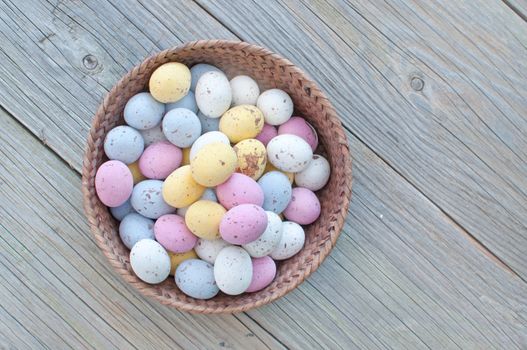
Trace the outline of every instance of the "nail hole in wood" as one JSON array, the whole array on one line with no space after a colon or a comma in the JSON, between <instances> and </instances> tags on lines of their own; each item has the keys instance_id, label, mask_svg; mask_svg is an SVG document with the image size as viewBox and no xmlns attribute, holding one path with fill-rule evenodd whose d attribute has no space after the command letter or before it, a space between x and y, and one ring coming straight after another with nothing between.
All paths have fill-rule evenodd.
<instances>
[{"instance_id":1,"label":"nail hole in wood","mask_svg":"<svg viewBox=\"0 0 527 350\"><path fill-rule=\"evenodd\" d=\"M413 77L410 82L411 88L416 91L422 91L424 87L424 81L419 77Z\"/></svg>"},{"instance_id":2,"label":"nail hole in wood","mask_svg":"<svg viewBox=\"0 0 527 350\"><path fill-rule=\"evenodd\" d=\"M85 68L89 70L94 70L98 65L98 61L96 57L90 54L88 54L83 58L82 62Z\"/></svg>"}]
</instances>

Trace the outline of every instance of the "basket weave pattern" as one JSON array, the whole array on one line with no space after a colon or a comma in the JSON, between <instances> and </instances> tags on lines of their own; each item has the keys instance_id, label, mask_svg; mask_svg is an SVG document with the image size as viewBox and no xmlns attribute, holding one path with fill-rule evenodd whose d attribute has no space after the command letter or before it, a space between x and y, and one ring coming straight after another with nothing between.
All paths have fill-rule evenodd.
<instances>
[{"instance_id":1,"label":"basket weave pattern","mask_svg":"<svg viewBox=\"0 0 527 350\"><path fill-rule=\"evenodd\" d=\"M97 244L117 272L129 283L142 293L155 299L164 304L186 311L198 313L229 313L245 311L268 303L288 293L315 271L334 246L344 222L351 194L351 160L346 136L334 108L315 83L289 61L265 49L248 43L222 40L200 40L166 50L148 58L125 75L105 97L95 116L87 141L87 146L83 164L82 185L85 212ZM123 122L122 112L128 99L147 88L150 75L158 66L171 61L182 62L189 66L202 61L220 67L231 78L236 75L245 74L251 76L259 83L261 90L276 87L288 92L294 103L296 115L301 115L313 125L318 133L320 146L318 152L326 155L331 165L331 177L326 187L317 193L321 203L321 215L317 221L306 228L306 239L304 248L294 258L278 263L276 279L264 290L254 293L245 293L239 296L219 295L209 300L196 300L180 292L171 277L159 285L150 285L143 282L134 275L129 262L129 251L121 242L118 232L118 224L111 216L108 209L101 203L96 194L94 182L97 169L107 158L104 154L103 145L107 132Z\"/></svg>"}]
</instances>

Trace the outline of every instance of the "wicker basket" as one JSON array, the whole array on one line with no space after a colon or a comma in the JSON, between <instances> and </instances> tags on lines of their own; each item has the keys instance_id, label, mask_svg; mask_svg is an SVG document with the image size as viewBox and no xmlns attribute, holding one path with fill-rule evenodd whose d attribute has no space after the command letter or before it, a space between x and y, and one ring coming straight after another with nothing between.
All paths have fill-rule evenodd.
<instances>
[{"instance_id":1,"label":"wicker basket","mask_svg":"<svg viewBox=\"0 0 527 350\"><path fill-rule=\"evenodd\" d=\"M154 298L163 304L194 313L229 313L245 311L271 302L291 291L315 271L334 246L344 222L351 194L351 160L346 136L334 108L315 83L289 61L261 47L242 42L219 40L203 40L188 43L159 53L148 58L125 75L106 96L97 112L87 139L87 149L84 157L82 186L85 212L98 246L118 273L143 294ZM118 224L111 216L108 209L101 203L96 194L94 183L97 167L106 160L102 144L107 132L115 126L123 123L122 111L129 98L147 88L150 75L159 65L177 60L190 66L196 63L205 62L218 66L231 78L236 75L245 74L257 80L262 90L275 87L285 90L292 97L295 107L295 113L306 118L317 130L320 144L318 152L326 155L331 165L331 178L325 188L318 192L322 210L318 220L306 228L306 242L302 250L291 259L278 263L276 279L264 290L254 293L245 293L239 296L229 296L221 293L210 300L196 300L181 293L171 277L159 285L149 285L138 279L131 270L129 259L129 251L119 239Z\"/></svg>"}]
</instances>

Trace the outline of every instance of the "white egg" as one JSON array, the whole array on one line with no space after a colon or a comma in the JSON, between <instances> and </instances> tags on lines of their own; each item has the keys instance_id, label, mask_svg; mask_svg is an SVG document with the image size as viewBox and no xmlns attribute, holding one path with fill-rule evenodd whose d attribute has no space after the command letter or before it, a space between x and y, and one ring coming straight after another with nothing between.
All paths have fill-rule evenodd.
<instances>
[{"instance_id":1,"label":"white egg","mask_svg":"<svg viewBox=\"0 0 527 350\"><path fill-rule=\"evenodd\" d=\"M267 145L267 151L268 159L277 169L287 172L299 172L305 169L309 164L313 155L310 145L303 139L298 136L290 134L282 134L271 139Z\"/></svg>"},{"instance_id":2,"label":"white egg","mask_svg":"<svg viewBox=\"0 0 527 350\"><path fill-rule=\"evenodd\" d=\"M282 223L282 235L280 241L276 247L271 253L270 256L275 260L282 260L287 259L293 256L299 252L304 245L305 239L305 233L303 229L299 224L290 221L286 221Z\"/></svg>"},{"instance_id":3,"label":"white egg","mask_svg":"<svg viewBox=\"0 0 527 350\"><path fill-rule=\"evenodd\" d=\"M226 294L231 295L238 295L246 291L250 284L252 279L252 263L250 255L242 248L237 246L229 246L222 249L215 260L214 269L214 276L219 289Z\"/></svg>"},{"instance_id":4,"label":"white egg","mask_svg":"<svg viewBox=\"0 0 527 350\"><path fill-rule=\"evenodd\" d=\"M196 101L199 109L204 115L210 118L218 118L229 109L232 99L232 94L230 84L227 77L222 72L214 71L210 71L203 74L198 81L195 92Z\"/></svg>"},{"instance_id":5,"label":"white egg","mask_svg":"<svg viewBox=\"0 0 527 350\"><path fill-rule=\"evenodd\" d=\"M256 81L250 77L245 75L239 75L230 80L230 84L232 92L232 105L235 106L247 104L250 105L256 105L257 100L260 93L258 85Z\"/></svg>"},{"instance_id":6,"label":"white egg","mask_svg":"<svg viewBox=\"0 0 527 350\"><path fill-rule=\"evenodd\" d=\"M185 108L178 108L168 111L163 119L162 125L162 129L165 136L171 143L181 148L185 148L190 147L201 134L201 124L198 118L194 112Z\"/></svg>"},{"instance_id":7,"label":"white egg","mask_svg":"<svg viewBox=\"0 0 527 350\"><path fill-rule=\"evenodd\" d=\"M285 91L278 89L272 89L264 91L258 98L257 107L262 111L266 123L272 125L281 125L290 119L293 113L294 108L292 99L290 97Z\"/></svg>"},{"instance_id":8,"label":"white egg","mask_svg":"<svg viewBox=\"0 0 527 350\"><path fill-rule=\"evenodd\" d=\"M199 78L205 73L211 71L216 71L220 72L222 71L218 68L212 65L204 63L199 63L195 65L190 69L191 75L191 85L190 89L191 91L195 91Z\"/></svg>"},{"instance_id":9,"label":"white egg","mask_svg":"<svg viewBox=\"0 0 527 350\"><path fill-rule=\"evenodd\" d=\"M162 125L161 123L156 126L150 129L142 130L139 131L141 134L143 138L144 142L144 146L145 148L154 143L162 141L167 141L167 140L162 130Z\"/></svg>"},{"instance_id":10,"label":"white egg","mask_svg":"<svg viewBox=\"0 0 527 350\"><path fill-rule=\"evenodd\" d=\"M256 258L263 257L268 255L276 248L280 241L282 234L282 221L279 216L275 213L270 211L266 211L268 222L266 229L262 235L256 240L242 246L248 252L251 257Z\"/></svg>"},{"instance_id":11,"label":"white egg","mask_svg":"<svg viewBox=\"0 0 527 350\"><path fill-rule=\"evenodd\" d=\"M328 181L330 176L330 164L323 156L314 154L311 161L305 169L295 174L295 178L294 180L297 185L311 190L312 191L316 191L324 187Z\"/></svg>"},{"instance_id":12,"label":"white egg","mask_svg":"<svg viewBox=\"0 0 527 350\"><path fill-rule=\"evenodd\" d=\"M151 239L142 239L133 246L130 255L130 261L132 269L137 276L146 283L155 284L163 282L169 275L171 263L169 255L163 247L157 242Z\"/></svg>"},{"instance_id":13,"label":"white egg","mask_svg":"<svg viewBox=\"0 0 527 350\"><path fill-rule=\"evenodd\" d=\"M227 242L222 239L208 240L203 239L199 239L197 243L194 248L196 253L201 259L207 261L213 265L220 251L224 248L231 245Z\"/></svg>"},{"instance_id":14,"label":"white egg","mask_svg":"<svg viewBox=\"0 0 527 350\"><path fill-rule=\"evenodd\" d=\"M203 147L208 144L217 142L221 142L227 145L230 145L230 142L227 136L221 132L217 131L212 131L204 134L197 138L191 147L189 155L189 159L192 160Z\"/></svg>"}]
</instances>

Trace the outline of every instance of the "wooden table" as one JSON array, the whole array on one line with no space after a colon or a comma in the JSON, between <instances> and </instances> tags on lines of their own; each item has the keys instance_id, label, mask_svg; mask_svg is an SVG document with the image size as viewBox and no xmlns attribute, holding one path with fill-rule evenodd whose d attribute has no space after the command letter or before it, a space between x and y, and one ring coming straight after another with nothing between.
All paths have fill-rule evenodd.
<instances>
[{"instance_id":1,"label":"wooden table","mask_svg":"<svg viewBox=\"0 0 527 350\"><path fill-rule=\"evenodd\" d=\"M527 349L527 4L524 0L406 1L291 1L281 2L211 1L2 0L0 12L0 348L178 348L415 349ZM344 231L331 255L314 274L296 290L275 303L246 313L220 316L192 315L169 309L141 296L112 271L93 241L81 208L80 171L86 135L99 102L119 77L150 54L186 41L205 38L225 38L258 43L289 58L313 77L333 101L349 135L354 163L353 199Z\"/></svg>"}]
</instances>

